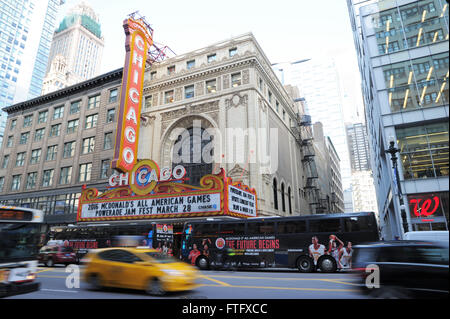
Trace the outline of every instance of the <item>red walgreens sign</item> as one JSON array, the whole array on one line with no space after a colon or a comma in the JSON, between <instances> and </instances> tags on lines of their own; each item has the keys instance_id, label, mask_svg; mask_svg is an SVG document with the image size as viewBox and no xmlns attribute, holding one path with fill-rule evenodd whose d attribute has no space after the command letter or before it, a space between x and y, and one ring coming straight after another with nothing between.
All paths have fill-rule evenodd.
<instances>
[{"instance_id":1,"label":"red walgreens sign","mask_svg":"<svg viewBox=\"0 0 450 319\"><path fill-rule=\"evenodd\" d=\"M418 196L415 198L409 198L409 204L411 209L411 213L416 217L421 218L426 218L433 215L437 210L439 208L440 200L438 196ZM435 220L431 219L422 219L422 221L427 222Z\"/></svg>"},{"instance_id":2,"label":"red walgreens sign","mask_svg":"<svg viewBox=\"0 0 450 319\"><path fill-rule=\"evenodd\" d=\"M115 144L114 155L111 165L111 167L123 172L131 171L137 160L137 152L140 121L140 110L142 98L145 63L147 56L148 49L152 44L152 37L144 24L131 18L124 21L124 28L126 36L126 54L122 82L118 121Z\"/></svg>"}]
</instances>

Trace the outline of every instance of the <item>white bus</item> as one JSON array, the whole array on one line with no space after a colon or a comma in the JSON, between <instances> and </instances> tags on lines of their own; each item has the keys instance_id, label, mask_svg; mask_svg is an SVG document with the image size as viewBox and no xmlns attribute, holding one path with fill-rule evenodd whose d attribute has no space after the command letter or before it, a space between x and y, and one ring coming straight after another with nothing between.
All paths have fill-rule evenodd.
<instances>
[{"instance_id":1,"label":"white bus","mask_svg":"<svg viewBox=\"0 0 450 319\"><path fill-rule=\"evenodd\" d=\"M35 281L38 262L37 257L39 247L38 246L40 239L40 228L43 221L43 212L40 210L20 207L0 206L0 297L35 291L39 289L39 283Z\"/></svg>"}]
</instances>

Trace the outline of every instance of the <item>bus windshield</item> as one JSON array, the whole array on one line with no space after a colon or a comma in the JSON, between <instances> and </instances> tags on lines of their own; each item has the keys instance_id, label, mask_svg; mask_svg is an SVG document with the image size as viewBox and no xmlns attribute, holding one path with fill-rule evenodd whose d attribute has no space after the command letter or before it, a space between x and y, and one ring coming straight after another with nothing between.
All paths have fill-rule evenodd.
<instances>
[{"instance_id":1,"label":"bus windshield","mask_svg":"<svg viewBox=\"0 0 450 319\"><path fill-rule=\"evenodd\" d=\"M0 223L0 262L13 262L18 260L31 259L35 258L38 252L39 232L39 224L31 223Z\"/></svg>"}]
</instances>

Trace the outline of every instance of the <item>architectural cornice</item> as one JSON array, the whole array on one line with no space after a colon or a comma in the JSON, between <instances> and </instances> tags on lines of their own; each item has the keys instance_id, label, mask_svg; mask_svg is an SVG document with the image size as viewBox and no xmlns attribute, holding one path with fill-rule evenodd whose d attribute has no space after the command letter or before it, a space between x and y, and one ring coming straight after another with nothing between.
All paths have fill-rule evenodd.
<instances>
[{"instance_id":1,"label":"architectural cornice","mask_svg":"<svg viewBox=\"0 0 450 319\"><path fill-rule=\"evenodd\" d=\"M3 112L12 113L25 110L41 104L50 102L61 98L67 96L80 92L86 91L88 89L96 87L115 80L120 80L122 77L122 72L123 68L119 68L121 69L114 70L83 82L50 93L42 96L3 108Z\"/></svg>"},{"instance_id":2,"label":"architectural cornice","mask_svg":"<svg viewBox=\"0 0 450 319\"><path fill-rule=\"evenodd\" d=\"M209 65L203 64L198 67L188 71L184 70L178 72L174 75L165 75L160 79L153 81L146 81L144 84L144 92L146 93L150 92L154 90L160 90L165 87L169 87L174 85L208 76L209 75L219 73L228 70L232 69L237 68L255 63L256 59L256 55L248 51L245 54L241 55L241 59L232 61L225 59L221 61L214 62Z\"/></svg>"}]
</instances>

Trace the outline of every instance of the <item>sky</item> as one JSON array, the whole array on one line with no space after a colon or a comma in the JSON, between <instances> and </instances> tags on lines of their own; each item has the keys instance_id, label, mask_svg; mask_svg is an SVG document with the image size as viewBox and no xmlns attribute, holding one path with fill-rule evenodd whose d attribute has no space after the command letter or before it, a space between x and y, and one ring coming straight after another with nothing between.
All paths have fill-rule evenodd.
<instances>
[{"instance_id":1,"label":"sky","mask_svg":"<svg viewBox=\"0 0 450 319\"><path fill-rule=\"evenodd\" d=\"M360 120L356 116L357 110L361 119L363 114L359 72L346 1L342 0L279 0L275 1L259 0L229 0L225 1L185 0L158 1L130 0L84 0L98 14L105 43L101 69L102 73L123 67L125 55L125 36L122 23L130 13L137 11L146 18L154 30L154 42L167 46L178 55L186 53L251 31L271 63L290 62L306 58L317 59L328 59L333 58L339 71L343 85L342 89L345 96L344 117L346 121L353 122ZM74 7L81 0L66 0L65 4L60 7L57 26L70 8Z\"/></svg>"}]
</instances>

